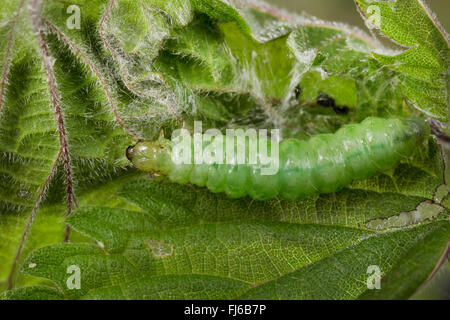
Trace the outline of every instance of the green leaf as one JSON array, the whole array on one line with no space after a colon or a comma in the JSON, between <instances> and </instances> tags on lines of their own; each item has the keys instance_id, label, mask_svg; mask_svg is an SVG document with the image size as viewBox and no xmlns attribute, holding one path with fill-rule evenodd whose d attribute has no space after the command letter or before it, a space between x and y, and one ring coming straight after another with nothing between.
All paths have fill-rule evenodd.
<instances>
[{"instance_id":1,"label":"green leaf","mask_svg":"<svg viewBox=\"0 0 450 320\"><path fill-rule=\"evenodd\" d=\"M445 223L440 231L429 234L421 241L418 241L415 246L411 248L407 254L393 267L389 273L385 274L381 282L381 290L377 290L367 291L358 298L365 299L403 299L412 296L417 290L417 283L423 284L434 275L441 263L439 263L437 267L435 261L445 261L448 254L449 237L448 228L449 224Z\"/></svg>"},{"instance_id":2,"label":"green leaf","mask_svg":"<svg viewBox=\"0 0 450 320\"><path fill-rule=\"evenodd\" d=\"M203 120L203 128L280 127L284 137L306 138L313 134L335 132L342 124L359 121L368 116L425 116L405 105L405 97L421 109L444 119L446 80L440 77L448 70L448 44L425 9L415 1L380 2L391 29L381 30L395 41L412 48L399 55L388 57L379 43L359 30L340 24L285 13L262 2L207 0L92 0L86 1L12 0L2 6L0 20L0 290L12 285L16 288L2 294L1 299L213 299L250 298L408 298L426 281L441 257L449 238L448 197L435 195L445 188L443 155L432 138L395 169L363 181L356 182L336 194L318 195L299 202L234 200L195 187L170 184L164 177L151 179L129 167L124 150L139 139L156 139L162 128L167 135L184 124L190 129L194 120ZM383 271L382 291L367 291L367 267L376 264ZM81 267L81 290L68 289L68 266ZM68 7L77 4L81 13L80 28L70 26ZM70 244L62 244L66 222L72 229ZM324 93L336 103L331 107L321 104L318 99ZM420 214L420 207L433 206L433 214ZM425 259L409 278L410 267Z\"/></svg>"},{"instance_id":3,"label":"green leaf","mask_svg":"<svg viewBox=\"0 0 450 320\"><path fill-rule=\"evenodd\" d=\"M33 231L28 239L19 263L20 265L26 257L33 249L61 241L64 236L64 222L61 213L65 209L61 206L54 208L43 209L37 217L34 223ZM0 265L1 263L0 274L0 291L7 290L7 284L5 280L7 279L12 267L13 259L16 253L17 245L19 243L28 215L5 215L0 217L0 232L2 236L2 240L0 243ZM16 279L16 285L19 286L42 283L42 279L26 277L20 277ZM71 238L74 241L90 241L79 234L73 234Z\"/></svg>"},{"instance_id":4,"label":"green leaf","mask_svg":"<svg viewBox=\"0 0 450 320\"><path fill-rule=\"evenodd\" d=\"M56 290L52 288L43 286L37 286L33 287L27 287L15 290L16 291L10 291L0 294L0 300L62 300L63 296Z\"/></svg>"},{"instance_id":5,"label":"green leaf","mask_svg":"<svg viewBox=\"0 0 450 320\"><path fill-rule=\"evenodd\" d=\"M387 226L378 230L371 229L371 222L377 219L387 219L414 211L426 198L402 194L402 184L398 193L378 192L363 189L347 189L335 194L318 196L298 202L278 201L254 202L248 199L232 200L220 195L214 195L203 189L167 183L164 179L153 180L143 177L114 185L123 187L107 187L85 201L80 209L67 221L74 229L95 239L100 247L82 244L54 245L37 250L29 256L23 265L23 272L36 277L43 277L56 283L66 298L74 299L121 298L139 299L180 298L210 299L217 298L324 298L347 299L363 297L372 293L367 290L367 268L372 265L379 266L384 275L399 274L395 271L419 262L426 256L429 265L415 270L418 275L408 279L409 288L394 291L397 297L409 297L426 278L446 247L450 233L447 210L441 211L429 220L419 219L411 224ZM67 267L72 265L80 266L82 283L80 290L67 290ZM98 203L104 193L108 193L111 199L121 199L117 206L108 201ZM391 286L402 280L383 278L382 285ZM383 180L378 177L380 191L383 186Z\"/></svg>"},{"instance_id":6,"label":"green leaf","mask_svg":"<svg viewBox=\"0 0 450 320\"><path fill-rule=\"evenodd\" d=\"M448 95L447 74L449 69L450 57L449 39L447 35L423 1L415 0L377 1L355 0L363 16L374 22L378 18L373 15L379 15L379 30L385 35L400 45L407 48L402 52L392 55L375 52L374 57L382 64L390 67L396 72L398 80L405 96L421 110L434 117L447 120L448 116Z\"/></svg>"},{"instance_id":7,"label":"green leaf","mask_svg":"<svg viewBox=\"0 0 450 320\"><path fill-rule=\"evenodd\" d=\"M364 298L371 297L371 293L376 292L373 296L384 299L393 298L409 298L408 288L397 288L403 284L402 280L407 280L406 285L411 285L416 288L418 282L426 280L422 278L407 279L406 274L401 278L395 275L396 279L384 279L381 283L382 291L367 290L368 267L370 263L379 267L384 276L387 272L389 276L397 272L387 258L400 254L407 261L409 251L414 251L427 236L431 235L443 238L438 245L445 245L449 236L449 227L448 222L434 224L419 228L411 232L400 231L369 237L355 247L344 250L329 258L301 269L249 291L241 299L264 299L268 298L287 299L333 299L337 297L341 299L347 299L360 297ZM387 281L390 288L395 288L395 296L389 296L389 289L384 289ZM359 286L355 286L355 282L359 282Z\"/></svg>"}]
</instances>

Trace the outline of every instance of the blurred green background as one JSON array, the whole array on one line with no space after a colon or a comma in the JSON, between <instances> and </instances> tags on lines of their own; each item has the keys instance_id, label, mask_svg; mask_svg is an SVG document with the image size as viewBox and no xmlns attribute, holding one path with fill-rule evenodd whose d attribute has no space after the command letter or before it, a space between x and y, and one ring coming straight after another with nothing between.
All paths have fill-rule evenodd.
<instances>
[{"instance_id":1,"label":"blurred green background","mask_svg":"<svg viewBox=\"0 0 450 320\"><path fill-rule=\"evenodd\" d=\"M350 25L357 26L367 31L363 21L355 5L353 0L266 0L266 1L290 12L306 13L324 20L342 22ZM450 300L450 262L447 261L433 279L432 279L411 298L413 299L441 299ZM448 33L450 32L450 20L449 16L450 10L450 0L424 0L434 13L441 24Z\"/></svg>"},{"instance_id":2,"label":"blurred green background","mask_svg":"<svg viewBox=\"0 0 450 320\"><path fill-rule=\"evenodd\" d=\"M348 24L365 28L364 24L358 11L357 10L353 0L265 0L268 2L290 11L300 13L304 12L322 19L325 20L344 22ZM449 34L450 26L450 20L448 15L450 11L450 0L424 0L435 14L442 25L447 31Z\"/></svg>"}]
</instances>

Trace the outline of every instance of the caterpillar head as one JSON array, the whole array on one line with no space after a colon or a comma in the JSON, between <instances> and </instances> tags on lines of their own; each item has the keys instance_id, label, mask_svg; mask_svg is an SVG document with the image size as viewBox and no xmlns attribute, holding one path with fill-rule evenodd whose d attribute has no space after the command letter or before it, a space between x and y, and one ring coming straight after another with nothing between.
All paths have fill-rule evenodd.
<instances>
[{"instance_id":1,"label":"caterpillar head","mask_svg":"<svg viewBox=\"0 0 450 320\"><path fill-rule=\"evenodd\" d=\"M133 164L137 169L144 171L155 173L167 174L167 171L170 166L171 162L170 149L170 141L165 139L159 139L155 141L139 141L136 145L128 147L126 151L126 156Z\"/></svg>"}]
</instances>

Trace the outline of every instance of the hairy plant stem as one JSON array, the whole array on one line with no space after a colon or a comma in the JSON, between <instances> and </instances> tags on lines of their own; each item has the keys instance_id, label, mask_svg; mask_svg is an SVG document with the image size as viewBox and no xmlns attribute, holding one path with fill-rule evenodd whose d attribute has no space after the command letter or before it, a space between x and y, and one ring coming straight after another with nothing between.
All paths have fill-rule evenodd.
<instances>
[{"instance_id":1,"label":"hairy plant stem","mask_svg":"<svg viewBox=\"0 0 450 320\"><path fill-rule=\"evenodd\" d=\"M46 73L48 87L51 98L59 135L60 148L57 156L50 173L44 183L40 191L20 240L17 250L7 282L8 289L12 289L14 284L14 278L17 266L25 243L34 221L38 210L41 203L44 198L49 185L57 169L60 159L62 159L65 176L66 192L66 202L67 206L66 217L71 214L74 206L78 206L74 193L73 186L71 162L63 114L62 115L61 104L58 92L56 78L54 72L52 59L50 55L48 46L42 34L42 20L40 16L40 9L42 4L42 0L33 0L28 7L32 26L36 36L42 56L44 69ZM69 241L70 233L70 227L66 226L65 229L64 241Z\"/></svg>"},{"instance_id":2,"label":"hairy plant stem","mask_svg":"<svg viewBox=\"0 0 450 320\"><path fill-rule=\"evenodd\" d=\"M7 280L7 286L8 290L12 290L14 283L14 278L16 270L24 245L32 226L36 216L38 210L41 203L44 198L49 185L51 180L56 172L61 155L61 149L57 156L49 175L48 176L41 189L34 206L31 213L21 237L11 269L10 273Z\"/></svg>"}]
</instances>

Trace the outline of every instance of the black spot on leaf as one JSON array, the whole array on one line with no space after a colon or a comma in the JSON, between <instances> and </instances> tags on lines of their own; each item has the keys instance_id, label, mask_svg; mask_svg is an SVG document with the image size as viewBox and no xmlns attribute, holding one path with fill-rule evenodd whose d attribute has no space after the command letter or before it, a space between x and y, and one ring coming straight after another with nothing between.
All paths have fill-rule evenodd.
<instances>
[{"instance_id":1,"label":"black spot on leaf","mask_svg":"<svg viewBox=\"0 0 450 320\"><path fill-rule=\"evenodd\" d=\"M333 108L333 109L336 114L340 114L345 115L349 113L349 107L345 106L336 106L334 107Z\"/></svg>"},{"instance_id":2,"label":"black spot on leaf","mask_svg":"<svg viewBox=\"0 0 450 320\"><path fill-rule=\"evenodd\" d=\"M336 105L335 100L326 94L320 91L317 97L317 104L321 106L328 107L335 107Z\"/></svg>"},{"instance_id":3,"label":"black spot on leaf","mask_svg":"<svg viewBox=\"0 0 450 320\"><path fill-rule=\"evenodd\" d=\"M300 97L302 93L302 89L301 89L300 85L297 85L295 88L294 93L295 91L295 98L298 100Z\"/></svg>"}]
</instances>

